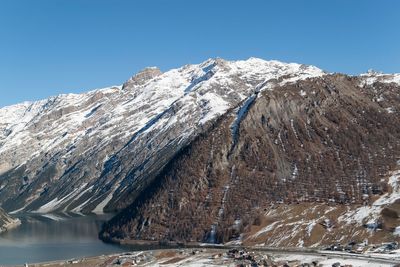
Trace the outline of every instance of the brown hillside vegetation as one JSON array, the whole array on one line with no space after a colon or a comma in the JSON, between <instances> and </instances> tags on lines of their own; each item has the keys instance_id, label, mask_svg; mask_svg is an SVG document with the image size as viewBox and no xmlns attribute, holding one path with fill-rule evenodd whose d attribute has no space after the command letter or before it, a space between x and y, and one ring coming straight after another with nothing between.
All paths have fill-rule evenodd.
<instances>
[{"instance_id":1,"label":"brown hillside vegetation","mask_svg":"<svg viewBox=\"0 0 400 267\"><path fill-rule=\"evenodd\" d=\"M125 239L228 242L242 236L249 243L264 243L276 245L302 245L299 238L293 238L298 234L305 236L305 226L299 226L302 219L315 220L315 225L304 245L322 244L319 239L329 231L322 226L321 214L332 212L331 220L348 210L370 203L390 189L386 179L390 171L394 170L400 155L400 130L398 112L400 105L399 87L394 84L376 83L370 86L361 87L359 78L336 74L302 81L260 92L240 121L237 133L234 128L237 110L232 111L217 121L205 132L177 155L147 189L136 199L134 203L104 227L100 237L107 240ZM339 239L339 230L345 240L353 239L356 231L343 231L338 222L326 237L326 242ZM293 228L281 228L280 235L273 231L254 237L254 233L279 219L281 224L292 223ZM392 225L398 220L393 209L398 209L396 205L385 210L384 218ZM387 239L392 235L392 228L373 234L380 240ZM279 207L274 216L268 216L272 206ZM366 229L360 229L359 235L367 235ZM385 101L376 101L382 94ZM389 107L396 112L387 112Z\"/></svg>"}]
</instances>

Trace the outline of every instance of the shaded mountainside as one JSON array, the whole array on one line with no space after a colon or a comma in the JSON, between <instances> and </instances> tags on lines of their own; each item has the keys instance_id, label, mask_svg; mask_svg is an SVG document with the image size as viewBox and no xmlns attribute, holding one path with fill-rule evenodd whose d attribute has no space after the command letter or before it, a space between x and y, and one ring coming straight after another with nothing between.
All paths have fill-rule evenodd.
<instances>
[{"instance_id":1,"label":"shaded mountainside","mask_svg":"<svg viewBox=\"0 0 400 267\"><path fill-rule=\"evenodd\" d=\"M293 83L278 85L271 90L261 90L215 121L209 129L198 136L175 156L144 192L126 209L105 225L100 235L105 240L119 241L128 239L223 242L237 241L249 244L261 244L281 246L314 246L356 239L399 240L400 190L398 184L397 162L400 158L400 123L398 113L400 109L400 87L395 81L383 82L372 74L368 76L352 77L337 74L297 81Z\"/></svg>"}]
</instances>

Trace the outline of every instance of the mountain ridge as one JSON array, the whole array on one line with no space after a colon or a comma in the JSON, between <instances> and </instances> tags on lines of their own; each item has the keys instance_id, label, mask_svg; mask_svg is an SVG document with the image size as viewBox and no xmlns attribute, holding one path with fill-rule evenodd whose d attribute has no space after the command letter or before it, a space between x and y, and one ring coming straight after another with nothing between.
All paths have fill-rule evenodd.
<instances>
[{"instance_id":1,"label":"mountain ridge","mask_svg":"<svg viewBox=\"0 0 400 267\"><path fill-rule=\"evenodd\" d=\"M245 61L227 61L220 59L209 59L197 65L188 65L163 73L152 67L136 74L122 86L93 90L83 94L69 94L61 95L44 100L0 109L1 126L0 153L3 159L11 158L0 162L0 174L7 175L20 171L27 174L23 181L19 181L19 188L28 188L29 193L15 187L13 191L20 194L20 199L7 201L2 205L9 211L21 210L31 205L32 201L36 201L28 211L48 212L58 210L67 202L78 196L81 203L63 209L81 211L102 210L103 201L115 193L116 188L109 188L121 182L113 181L114 177L105 177L104 169L117 168L112 161L120 154L119 149L126 150L137 136L145 133L157 126L161 119L172 118L178 110L178 119L186 119L192 112L191 107L195 106L197 122L193 125L196 132L201 131L202 125L220 115L243 100L261 84L271 79L271 83L286 82L324 74L320 69L310 66L251 58ZM80 156L71 154L76 148L75 142L84 147L80 153L89 151L91 144L85 142L88 137L97 139L101 146L118 146L117 150L112 149L100 158L95 159L102 167L94 167L89 171L94 172L97 180L105 179L96 193L103 196L88 201L85 210L79 205L85 202L89 191L93 191L97 184L77 182L76 188L63 183L63 187L71 187L64 193L55 191L52 196L45 199L49 188L54 189L50 184L63 177L68 177L70 172L80 164L79 160L69 163L68 159ZM169 145L181 147L181 142L190 138L191 128L185 132L181 132L180 139ZM55 172L54 177L50 180L37 174L31 174L28 169L38 169L47 176ZM117 127L118 119L128 126ZM138 79L138 75L149 75L149 71L153 73L148 77ZM19 145L23 143L32 147L22 149ZM133 170L125 172L125 176L134 175ZM174 121L161 126L170 127ZM106 141L110 136L114 138L111 142ZM132 112L143 115L134 117ZM23 202L22 206L14 205ZM49 133L43 134L43 129ZM34 135L37 140L31 140ZM77 188L83 188L78 193Z\"/></svg>"},{"instance_id":2,"label":"mountain ridge","mask_svg":"<svg viewBox=\"0 0 400 267\"><path fill-rule=\"evenodd\" d=\"M269 227L290 221L295 228L286 231L304 230L307 222L278 216L269 205L279 210L291 210L294 215L299 211L295 203L304 207L303 214L314 207L327 214L326 220L333 220L334 216L353 219L363 202L368 207L380 196L387 196L395 202L384 202L379 209L370 209L373 218L363 217L355 222L354 229L366 236L371 226L374 231L371 237L382 240L393 238L397 230L399 209L391 191L398 192L394 182L386 177L396 169L400 132L397 115L400 110L399 88L400 74L384 74L372 72L358 76L327 73L313 66L252 58L240 61L228 61L218 58L164 72L153 67L142 70L121 85L80 94L66 94L35 102L15 105L0 109L0 206L10 213L26 212L45 213L59 212L94 213L121 211L119 215L103 228L101 236L104 240L122 240L129 239L259 243L270 233ZM289 240L274 234L267 239L275 245L315 245L315 237L310 234L310 240L300 238ZM313 226L324 224L311 211L307 226L311 230L326 231L327 242L337 239L336 230ZM334 224L343 228L348 222L344 219ZM355 232L348 232L342 238L350 240ZM196 219L193 225L187 221L188 217Z\"/></svg>"}]
</instances>

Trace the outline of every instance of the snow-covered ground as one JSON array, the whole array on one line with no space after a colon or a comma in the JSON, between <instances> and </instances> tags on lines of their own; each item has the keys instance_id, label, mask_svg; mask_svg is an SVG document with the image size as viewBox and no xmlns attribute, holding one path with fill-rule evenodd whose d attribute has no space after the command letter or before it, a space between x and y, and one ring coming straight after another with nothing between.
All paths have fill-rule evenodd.
<instances>
[{"instance_id":1,"label":"snow-covered ground","mask_svg":"<svg viewBox=\"0 0 400 267\"><path fill-rule=\"evenodd\" d=\"M363 80L361 85L370 85L376 82L389 83L395 83L400 84L400 73L390 74L385 74L373 71L369 71L369 72L362 74L360 76Z\"/></svg>"},{"instance_id":2,"label":"snow-covered ground","mask_svg":"<svg viewBox=\"0 0 400 267\"><path fill-rule=\"evenodd\" d=\"M391 192L389 192L381 196L371 205L367 205L359 208L355 210L350 211L345 214L340 216L337 220L344 222L348 224L355 222L359 224L373 225L376 224L379 217L383 208L393 203L400 198L400 170L398 170L393 172L390 176L388 180L388 184L391 188Z\"/></svg>"},{"instance_id":3,"label":"snow-covered ground","mask_svg":"<svg viewBox=\"0 0 400 267\"><path fill-rule=\"evenodd\" d=\"M348 256L332 255L327 255L320 253L282 252L275 252L244 250L239 248L236 253L232 250L224 249L197 249L176 249L141 251L91 258L79 260L75 260L79 266L119 266L123 265L130 266L162 266L173 267L177 266L194 267L221 266L258 266L262 265L271 266L304 266L301 264L309 264L306 266L317 266L330 267L337 262L342 266L362 267L366 266L377 267L385 267L392 266L396 262L390 259L384 260L369 258L357 258L357 255ZM49 264L42 266L58 266L60 262L55 262L53 265Z\"/></svg>"}]
</instances>

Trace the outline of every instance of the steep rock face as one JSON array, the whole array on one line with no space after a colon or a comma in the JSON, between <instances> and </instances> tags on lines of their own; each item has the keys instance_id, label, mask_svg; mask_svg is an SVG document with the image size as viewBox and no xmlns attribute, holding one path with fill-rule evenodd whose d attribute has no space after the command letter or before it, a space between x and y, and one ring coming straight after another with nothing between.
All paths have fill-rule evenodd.
<instances>
[{"instance_id":1,"label":"steep rock face","mask_svg":"<svg viewBox=\"0 0 400 267\"><path fill-rule=\"evenodd\" d=\"M399 213L397 201L400 197L398 185L399 176L391 173L399 168L396 164L400 157L400 131L398 115L400 108L399 85L391 80L378 80L366 82L371 76L350 77L343 75L327 75L322 77L298 81L294 83L263 87L239 106L219 118L207 131L200 135L174 157L142 195L129 207L118 215L106 225L101 233L101 237L106 240L117 240L132 239L222 242L236 240L250 244L262 244L282 246L316 246L338 241L368 238L381 241L398 239Z\"/></svg>"},{"instance_id":2,"label":"steep rock face","mask_svg":"<svg viewBox=\"0 0 400 267\"><path fill-rule=\"evenodd\" d=\"M131 88L138 85L143 85L150 80L156 77L161 75L162 73L158 68L154 67L149 67L151 68L146 68L133 76L128 81L123 84L122 89L129 88Z\"/></svg>"},{"instance_id":3,"label":"steep rock face","mask_svg":"<svg viewBox=\"0 0 400 267\"><path fill-rule=\"evenodd\" d=\"M197 65L189 65L163 73L155 68L148 68L132 77L122 86L116 86L77 95L63 95L32 103L28 102L0 109L0 204L5 210L14 212L27 211L46 213L55 211L100 212L124 208L139 196L144 189L174 156L202 132L207 130L214 120L260 90L261 87L271 87L302 79L324 75L324 72L312 66L283 63L252 58L245 61L227 61L220 59L211 59Z\"/></svg>"}]
</instances>

